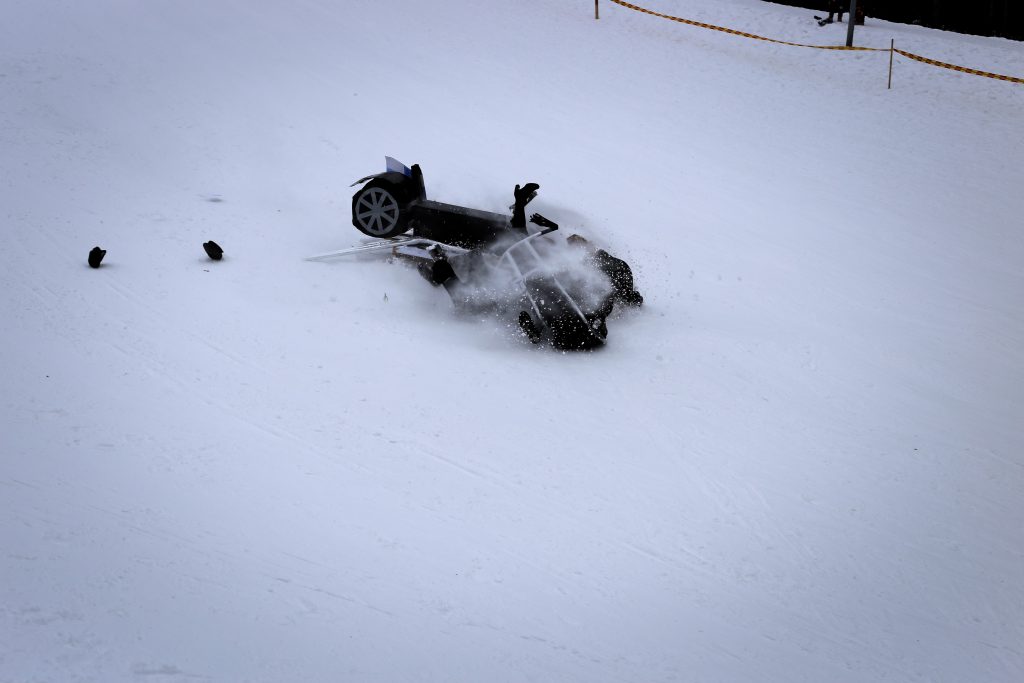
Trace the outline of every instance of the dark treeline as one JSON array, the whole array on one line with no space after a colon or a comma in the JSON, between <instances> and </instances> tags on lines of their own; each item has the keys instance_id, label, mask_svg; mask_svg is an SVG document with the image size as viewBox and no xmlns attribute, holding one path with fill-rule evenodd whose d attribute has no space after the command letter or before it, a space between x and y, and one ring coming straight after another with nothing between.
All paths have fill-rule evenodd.
<instances>
[{"instance_id":1,"label":"dark treeline","mask_svg":"<svg viewBox=\"0 0 1024 683\"><path fill-rule=\"evenodd\" d=\"M1002 37L1024 40L1024 0L858 0L858 4L864 6L866 16L897 22L914 23L929 27L971 34ZM826 0L769 0L777 3L822 11L826 6ZM839 0L844 7L849 7L849 0Z\"/></svg>"}]
</instances>

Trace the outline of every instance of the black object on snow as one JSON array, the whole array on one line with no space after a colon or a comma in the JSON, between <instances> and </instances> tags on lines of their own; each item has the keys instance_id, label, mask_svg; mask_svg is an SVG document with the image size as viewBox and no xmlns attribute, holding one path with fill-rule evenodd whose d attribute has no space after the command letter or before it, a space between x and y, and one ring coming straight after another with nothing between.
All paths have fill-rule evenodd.
<instances>
[{"instance_id":1,"label":"black object on snow","mask_svg":"<svg viewBox=\"0 0 1024 683\"><path fill-rule=\"evenodd\" d=\"M510 223L512 227L525 229L526 225L525 216L525 207L536 195L539 185L536 183L528 183L523 187L517 184L514 190L514 197L513 214Z\"/></svg>"},{"instance_id":2,"label":"black object on snow","mask_svg":"<svg viewBox=\"0 0 1024 683\"><path fill-rule=\"evenodd\" d=\"M450 263L446 257L442 256L429 265L429 272L424 273L428 280L433 284L438 285L442 285L457 277Z\"/></svg>"},{"instance_id":3,"label":"black object on snow","mask_svg":"<svg viewBox=\"0 0 1024 683\"><path fill-rule=\"evenodd\" d=\"M99 268L104 257L107 252L96 245L89 253L88 258L88 264L93 268Z\"/></svg>"},{"instance_id":4,"label":"black object on snow","mask_svg":"<svg viewBox=\"0 0 1024 683\"><path fill-rule=\"evenodd\" d=\"M540 330L538 330L534 324L532 319L528 312L522 311L519 316L518 323L523 332L531 342L535 344L539 342L542 336Z\"/></svg>"},{"instance_id":5,"label":"black object on snow","mask_svg":"<svg viewBox=\"0 0 1024 683\"><path fill-rule=\"evenodd\" d=\"M635 288L632 270L625 261L611 255L602 249L598 249L593 253L592 258L597 268L610 279L614 290L613 299L628 305L640 307L643 302L643 297Z\"/></svg>"},{"instance_id":6,"label":"black object on snow","mask_svg":"<svg viewBox=\"0 0 1024 683\"><path fill-rule=\"evenodd\" d=\"M213 260L221 260L223 256L223 249L218 244L211 240L203 244L203 247L208 256Z\"/></svg>"}]
</instances>

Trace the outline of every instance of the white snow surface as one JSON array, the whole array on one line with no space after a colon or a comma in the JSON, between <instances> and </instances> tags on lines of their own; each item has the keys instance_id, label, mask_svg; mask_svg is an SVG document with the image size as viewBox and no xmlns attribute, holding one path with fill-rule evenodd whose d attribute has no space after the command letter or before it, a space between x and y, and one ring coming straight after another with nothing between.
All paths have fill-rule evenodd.
<instances>
[{"instance_id":1,"label":"white snow surface","mask_svg":"<svg viewBox=\"0 0 1024 683\"><path fill-rule=\"evenodd\" d=\"M1024 87L896 59L892 90L886 88L889 53L837 53L770 44L669 22L602 1L599 22L589 1L92 0L5 0L0 25L0 211L5 259L0 274L0 681L951 681L1024 681ZM517 182L541 184L532 208L631 262L646 306L610 318L607 348L568 355L528 344L511 327L456 315L445 294L402 265L369 258L311 264L302 257L360 242L349 216L353 179L382 170L385 153L423 166L429 197L503 212ZM1024 44L869 20L854 40L1001 74L1024 76ZM843 43L846 25L818 28L807 11L754 0L644 0L650 9L796 42ZM209 262L200 245L211 238L226 249L224 262ZM94 245L109 250L99 271L84 262Z\"/></svg>"}]
</instances>

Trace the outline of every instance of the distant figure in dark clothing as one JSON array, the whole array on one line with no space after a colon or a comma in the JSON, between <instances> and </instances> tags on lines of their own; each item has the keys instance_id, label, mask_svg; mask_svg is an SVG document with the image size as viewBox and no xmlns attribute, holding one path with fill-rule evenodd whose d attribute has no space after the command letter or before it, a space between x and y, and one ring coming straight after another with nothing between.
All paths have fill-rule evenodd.
<instances>
[{"instance_id":1,"label":"distant figure in dark clothing","mask_svg":"<svg viewBox=\"0 0 1024 683\"><path fill-rule=\"evenodd\" d=\"M834 15L838 15L837 18L838 22L843 22L843 16L845 12L844 7L844 0L829 0L829 12L828 21L832 21Z\"/></svg>"},{"instance_id":2,"label":"distant figure in dark clothing","mask_svg":"<svg viewBox=\"0 0 1024 683\"><path fill-rule=\"evenodd\" d=\"M843 16L845 12L844 7L844 0L828 0L827 3L828 17L821 21L821 25L829 23L833 23L834 17L838 13L838 21L843 22Z\"/></svg>"},{"instance_id":3,"label":"distant figure in dark clothing","mask_svg":"<svg viewBox=\"0 0 1024 683\"><path fill-rule=\"evenodd\" d=\"M838 15L838 21L843 23L843 15L848 11L843 8L847 7L847 0L828 0L827 7L829 13L827 17L819 20L819 25L823 26L827 24L833 23L833 17ZM851 21L857 25L863 25L865 16L866 5L868 4L868 0L859 0L856 7L855 16L851 16Z\"/></svg>"}]
</instances>

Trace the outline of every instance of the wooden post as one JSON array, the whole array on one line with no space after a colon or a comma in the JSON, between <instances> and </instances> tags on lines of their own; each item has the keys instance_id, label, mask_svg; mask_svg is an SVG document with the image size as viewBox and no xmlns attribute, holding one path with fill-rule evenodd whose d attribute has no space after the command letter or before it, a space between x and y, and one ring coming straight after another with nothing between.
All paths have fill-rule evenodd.
<instances>
[{"instance_id":1,"label":"wooden post","mask_svg":"<svg viewBox=\"0 0 1024 683\"><path fill-rule=\"evenodd\" d=\"M888 89L891 89L892 77L893 62L894 48L894 39L891 39L890 58L889 68Z\"/></svg>"},{"instance_id":2,"label":"wooden post","mask_svg":"<svg viewBox=\"0 0 1024 683\"><path fill-rule=\"evenodd\" d=\"M599 15L598 0L594 0L595 4L595 20L599 20Z\"/></svg>"}]
</instances>

